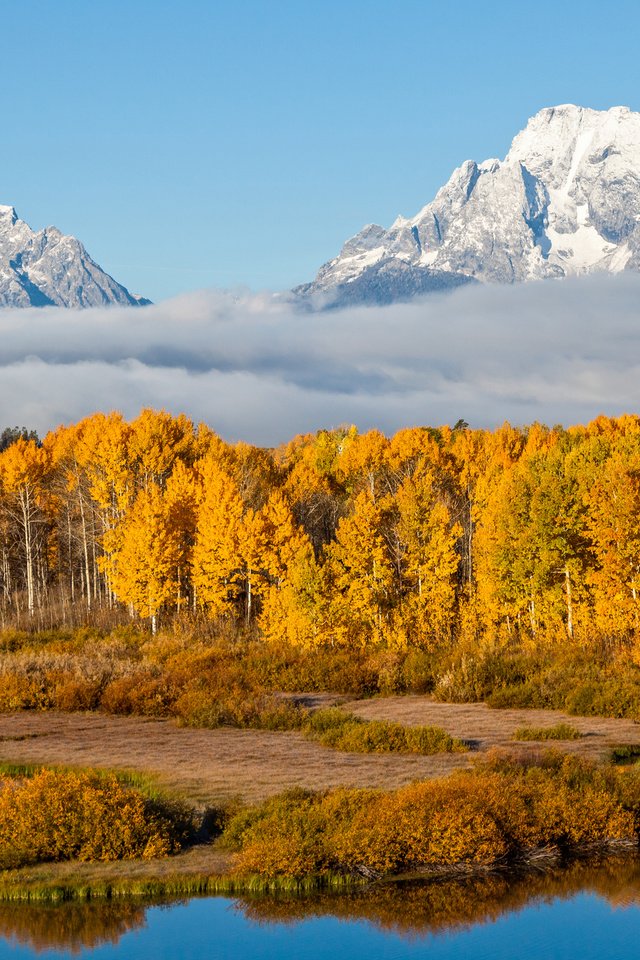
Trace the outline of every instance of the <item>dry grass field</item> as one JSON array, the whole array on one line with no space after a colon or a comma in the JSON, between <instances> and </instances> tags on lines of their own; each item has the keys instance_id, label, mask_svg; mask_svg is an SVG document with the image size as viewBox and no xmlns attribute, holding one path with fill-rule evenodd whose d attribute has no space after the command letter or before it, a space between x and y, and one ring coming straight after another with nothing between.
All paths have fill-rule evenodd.
<instances>
[{"instance_id":1,"label":"dry grass field","mask_svg":"<svg viewBox=\"0 0 640 960\"><path fill-rule=\"evenodd\" d=\"M247 802L258 801L292 786L327 788L342 786L357 787L394 787L419 779L443 774L468 762L464 754L443 754L435 756L349 754L323 747L306 739L300 734L226 728L212 730L180 728L170 721L80 713L26 712L0 715L0 761L52 764L142 771L154 775L160 785L200 804L210 804L236 797Z\"/></svg>"},{"instance_id":2,"label":"dry grass field","mask_svg":"<svg viewBox=\"0 0 640 960\"><path fill-rule=\"evenodd\" d=\"M561 749L602 760L614 744L640 744L640 726L628 720L570 717L558 711L526 710L492 710L483 704L442 704L420 695L345 702L344 708L366 719L387 719L407 724L436 725L471 743L474 749L470 754L404 755L350 754L326 748L304 738L301 734L225 728L215 730L180 728L170 721L130 717L116 717L97 713L25 712L0 714L0 762L53 764L141 771L153 775L160 786L180 794L194 804L207 805L234 798L247 802L258 801L294 785L319 789L342 786L394 788L415 780L439 776L472 763L474 756L493 747L514 747L520 751L540 749L536 743L516 744L511 739L518 726L548 727L567 721L582 733L582 739L554 744ZM312 697L309 706L325 706L339 698L323 695Z\"/></svg>"},{"instance_id":3,"label":"dry grass field","mask_svg":"<svg viewBox=\"0 0 640 960\"><path fill-rule=\"evenodd\" d=\"M513 709L495 710L482 703L454 704L436 702L425 696L410 695L348 702L344 708L365 719L391 720L407 725L439 725L450 734L466 741L477 751L485 751L494 747L536 751L541 744L514 742L512 738L514 731L520 727L551 728L561 723L565 723L577 729L582 735L580 740L542 744L547 747L551 746L595 760L606 758L612 746L623 744L640 745L640 725L631 720L596 717L581 717L571 716L561 711L536 709Z\"/></svg>"}]
</instances>

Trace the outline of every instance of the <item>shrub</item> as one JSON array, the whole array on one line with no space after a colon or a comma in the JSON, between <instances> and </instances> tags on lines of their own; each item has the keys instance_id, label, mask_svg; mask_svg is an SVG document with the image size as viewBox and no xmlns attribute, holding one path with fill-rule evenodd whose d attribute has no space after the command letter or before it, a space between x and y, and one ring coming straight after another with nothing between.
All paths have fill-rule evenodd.
<instances>
[{"instance_id":1,"label":"shrub","mask_svg":"<svg viewBox=\"0 0 640 960\"><path fill-rule=\"evenodd\" d=\"M580 739L582 735L576 728L566 723L560 723L550 727L521 727L516 729L511 738L516 741L546 741L550 740L567 741Z\"/></svg>"},{"instance_id":2,"label":"shrub","mask_svg":"<svg viewBox=\"0 0 640 960\"><path fill-rule=\"evenodd\" d=\"M200 688L192 688L184 691L177 699L173 707L173 712L180 724L187 726L214 728L225 726L273 730L295 730L301 728L309 716L308 711L295 704L268 694L228 691L224 694Z\"/></svg>"},{"instance_id":3,"label":"shrub","mask_svg":"<svg viewBox=\"0 0 640 960\"><path fill-rule=\"evenodd\" d=\"M0 790L0 867L4 869L48 861L76 859L87 861L162 857L180 849L183 828L174 817L138 791L125 787L114 776L102 777L92 774L43 770L29 778L5 779Z\"/></svg>"},{"instance_id":4,"label":"shrub","mask_svg":"<svg viewBox=\"0 0 640 960\"><path fill-rule=\"evenodd\" d=\"M498 709L521 708L544 708L549 706L543 696L539 687L533 683L523 683L515 685L510 685L496 689L486 697L486 702L491 708Z\"/></svg>"},{"instance_id":5,"label":"shrub","mask_svg":"<svg viewBox=\"0 0 640 960\"><path fill-rule=\"evenodd\" d=\"M166 677L158 676L148 672L139 672L120 677L109 682L103 691L100 701L100 706L108 713L129 715L130 714L159 717L166 716L169 712L173 699Z\"/></svg>"},{"instance_id":6,"label":"shrub","mask_svg":"<svg viewBox=\"0 0 640 960\"><path fill-rule=\"evenodd\" d=\"M54 702L56 709L70 712L77 711L94 710L100 702L100 686L99 682L88 680L81 678L75 679L71 677L57 685L54 694Z\"/></svg>"},{"instance_id":7,"label":"shrub","mask_svg":"<svg viewBox=\"0 0 640 960\"><path fill-rule=\"evenodd\" d=\"M0 710L7 711L11 710L36 708L40 705L41 697L40 685L32 678L26 675L12 672L4 672L0 677Z\"/></svg>"},{"instance_id":8,"label":"shrub","mask_svg":"<svg viewBox=\"0 0 640 960\"><path fill-rule=\"evenodd\" d=\"M619 764L635 763L640 757L640 744L624 744L622 745L614 746L611 750L610 758L612 763Z\"/></svg>"},{"instance_id":9,"label":"shrub","mask_svg":"<svg viewBox=\"0 0 640 960\"><path fill-rule=\"evenodd\" d=\"M609 778L585 762L552 754L537 765L493 757L474 772L457 773L445 779L413 784L395 791L338 790L319 793L292 791L233 817L224 833L228 843L237 850L236 869L242 873L257 873L268 878L285 877L299 880L310 875L322 876L334 872L371 876L462 864L485 866L524 856L533 848L555 846L571 851L585 845L635 837L640 823L640 791L635 787L620 788L615 777Z\"/></svg>"},{"instance_id":10,"label":"shrub","mask_svg":"<svg viewBox=\"0 0 640 960\"><path fill-rule=\"evenodd\" d=\"M469 749L467 745L437 727L431 726L406 727L400 724L386 721L367 721L336 708L328 708L311 714L304 728L305 733L325 746L351 752L374 753L402 752L427 755L444 752L463 752Z\"/></svg>"}]
</instances>

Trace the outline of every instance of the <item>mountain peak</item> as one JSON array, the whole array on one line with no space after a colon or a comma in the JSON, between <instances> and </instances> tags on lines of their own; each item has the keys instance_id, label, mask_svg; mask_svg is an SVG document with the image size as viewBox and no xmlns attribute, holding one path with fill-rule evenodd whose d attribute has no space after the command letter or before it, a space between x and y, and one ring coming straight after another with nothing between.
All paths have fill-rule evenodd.
<instances>
[{"instance_id":1,"label":"mountain peak","mask_svg":"<svg viewBox=\"0 0 640 960\"><path fill-rule=\"evenodd\" d=\"M14 207L8 205L0 204L0 219L7 220L11 221L12 224L16 222L18 218Z\"/></svg>"},{"instance_id":2,"label":"mountain peak","mask_svg":"<svg viewBox=\"0 0 640 960\"><path fill-rule=\"evenodd\" d=\"M540 109L514 138L505 160L465 161L452 174L449 180L414 217L398 217L389 229L367 227L345 244L340 255L321 268L314 282L297 289L304 297L321 297L321 302L376 303L393 299L392 292L380 289L381 275L395 283L405 269L411 272L411 284L399 284L398 289L428 291L433 278L433 290L475 281L508 283L599 271L640 270L640 115L623 105L600 111L570 103Z\"/></svg>"},{"instance_id":3,"label":"mountain peak","mask_svg":"<svg viewBox=\"0 0 640 960\"><path fill-rule=\"evenodd\" d=\"M103 271L91 258L80 241L52 226L34 232L28 224L19 219L14 206L0 205L0 307L50 306L85 307L115 304L138 306L149 302L143 298L131 295L128 290Z\"/></svg>"}]
</instances>

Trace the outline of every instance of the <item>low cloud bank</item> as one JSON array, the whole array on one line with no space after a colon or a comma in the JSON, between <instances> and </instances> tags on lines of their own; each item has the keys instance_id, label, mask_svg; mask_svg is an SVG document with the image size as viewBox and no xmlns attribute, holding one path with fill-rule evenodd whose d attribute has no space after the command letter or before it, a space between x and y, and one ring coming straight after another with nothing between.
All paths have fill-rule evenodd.
<instances>
[{"instance_id":1,"label":"low cloud bank","mask_svg":"<svg viewBox=\"0 0 640 960\"><path fill-rule=\"evenodd\" d=\"M55 308L0 311L0 425L24 424L42 433L62 422L72 422L97 410L119 409L132 418L144 405L185 413L208 424L227 439L274 445L297 433L354 422L362 429L377 427L388 433L408 425L454 423L460 416L476 427L491 427L503 422L583 423L597 415L640 411L640 276L626 275L497 287L472 287L405 305L304 314L271 296L234 296L214 291L191 294L142 309L110 308L73 311Z\"/></svg>"}]
</instances>

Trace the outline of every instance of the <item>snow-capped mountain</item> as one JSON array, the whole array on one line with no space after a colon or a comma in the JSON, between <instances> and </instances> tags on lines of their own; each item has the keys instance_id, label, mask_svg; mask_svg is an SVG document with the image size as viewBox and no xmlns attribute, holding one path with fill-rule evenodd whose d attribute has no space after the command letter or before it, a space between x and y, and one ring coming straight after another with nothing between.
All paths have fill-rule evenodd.
<instances>
[{"instance_id":1,"label":"snow-capped mountain","mask_svg":"<svg viewBox=\"0 0 640 960\"><path fill-rule=\"evenodd\" d=\"M467 161L454 172L449 181L414 218L399 217L388 230L370 224L345 244L339 256L322 266L313 282L296 289L295 294L329 307L347 303L376 303L407 299L412 295L475 281L507 283L603 271L640 270L640 114L618 106L602 112L569 104L540 110L514 139L505 160Z\"/></svg>"},{"instance_id":2,"label":"snow-capped mountain","mask_svg":"<svg viewBox=\"0 0 640 960\"><path fill-rule=\"evenodd\" d=\"M55 305L67 307L88 307L108 304L143 305L149 301L131 294L98 266L76 238L64 235L54 226L36 232L18 217L13 207L0 204L0 306L18 307Z\"/></svg>"}]
</instances>

